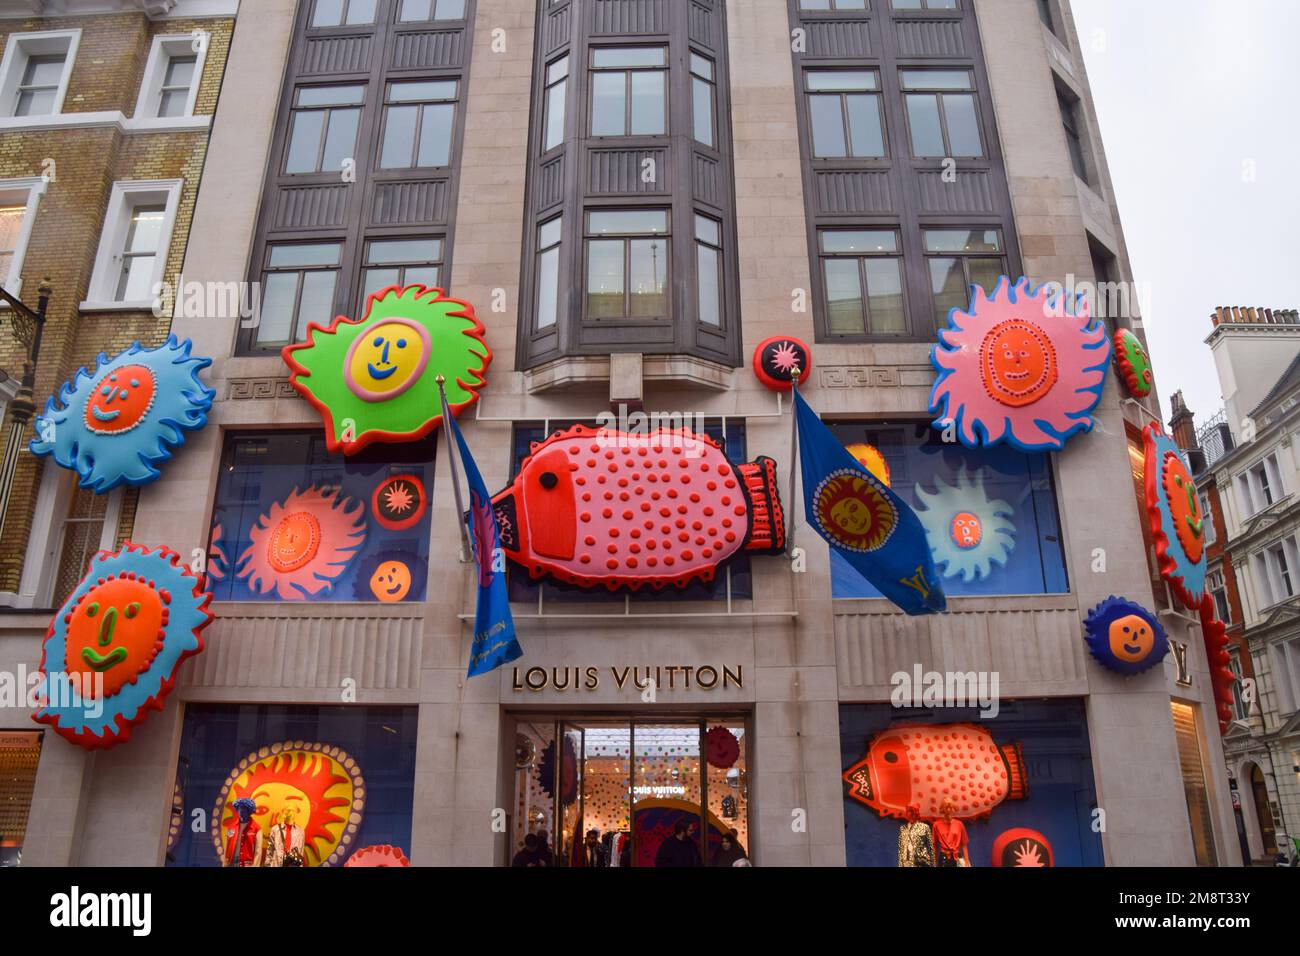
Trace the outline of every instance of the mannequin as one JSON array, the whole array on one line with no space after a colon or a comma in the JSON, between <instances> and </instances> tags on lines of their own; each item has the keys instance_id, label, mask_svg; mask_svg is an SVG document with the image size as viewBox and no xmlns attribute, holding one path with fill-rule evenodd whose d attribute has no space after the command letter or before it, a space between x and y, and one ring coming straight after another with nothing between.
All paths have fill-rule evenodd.
<instances>
[{"instance_id":1,"label":"mannequin","mask_svg":"<svg viewBox=\"0 0 1300 956\"><path fill-rule=\"evenodd\" d=\"M934 865L932 837L930 825L921 820L919 804L913 803L906 808L906 821L900 829L899 835L898 866L903 867L930 867Z\"/></svg>"},{"instance_id":2,"label":"mannequin","mask_svg":"<svg viewBox=\"0 0 1300 956\"><path fill-rule=\"evenodd\" d=\"M938 865L944 867L970 867L970 862L967 850L968 837L964 824L953 816L955 809L953 802L946 798L940 806L941 819L934 823L933 833Z\"/></svg>"},{"instance_id":3,"label":"mannequin","mask_svg":"<svg viewBox=\"0 0 1300 956\"><path fill-rule=\"evenodd\" d=\"M258 867L262 865L264 844L260 826L252 817L258 808L251 798L243 797L234 801L232 805L238 815L239 823L237 827L227 827L225 836L227 840L223 866L228 867Z\"/></svg>"},{"instance_id":4,"label":"mannequin","mask_svg":"<svg viewBox=\"0 0 1300 956\"><path fill-rule=\"evenodd\" d=\"M280 821L271 827L267 851L266 867L301 867L305 865L304 854L304 829L294 824L296 814L293 809L285 809L280 816Z\"/></svg>"}]
</instances>

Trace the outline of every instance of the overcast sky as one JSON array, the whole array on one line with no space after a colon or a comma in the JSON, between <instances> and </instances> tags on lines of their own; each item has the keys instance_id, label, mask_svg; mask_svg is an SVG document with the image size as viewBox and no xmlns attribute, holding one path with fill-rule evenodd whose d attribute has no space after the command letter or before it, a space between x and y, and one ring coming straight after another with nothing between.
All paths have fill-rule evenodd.
<instances>
[{"instance_id":1,"label":"overcast sky","mask_svg":"<svg viewBox=\"0 0 1300 956\"><path fill-rule=\"evenodd\" d=\"M1167 421L1170 395L1180 388L1199 425L1222 408L1221 392L1205 339L1215 305L1300 308L1300 56L1300 0L1073 0L1072 4L1136 281L1149 283L1151 296L1144 320Z\"/></svg>"}]
</instances>

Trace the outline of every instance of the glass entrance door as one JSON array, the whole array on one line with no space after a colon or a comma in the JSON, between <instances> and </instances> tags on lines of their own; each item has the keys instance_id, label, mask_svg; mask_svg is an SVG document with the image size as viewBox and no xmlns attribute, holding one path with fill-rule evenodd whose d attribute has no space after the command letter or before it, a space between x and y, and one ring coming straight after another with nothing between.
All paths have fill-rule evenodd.
<instances>
[{"instance_id":1,"label":"glass entrance door","mask_svg":"<svg viewBox=\"0 0 1300 956\"><path fill-rule=\"evenodd\" d=\"M512 827L516 865L527 865L529 851L539 852L547 865L614 867L727 866L748 854L748 787L744 718L683 718L647 720L638 717L547 720L517 718L516 801ZM542 848L537 851L538 833L543 834Z\"/></svg>"}]
</instances>

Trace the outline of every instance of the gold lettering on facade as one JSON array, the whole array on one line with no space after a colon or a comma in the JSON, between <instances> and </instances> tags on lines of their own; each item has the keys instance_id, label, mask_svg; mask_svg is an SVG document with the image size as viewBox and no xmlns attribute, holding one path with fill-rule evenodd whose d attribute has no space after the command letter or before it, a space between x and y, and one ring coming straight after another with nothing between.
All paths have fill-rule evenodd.
<instances>
[{"instance_id":1,"label":"gold lettering on facade","mask_svg":"<svg viewBox=\"0 0 1300 956\"><path fill-rule=\"evenodd\" d=\"M608 666L608 674L619 691L627 689L644 690L653 683L656 689L665 691L688 690L694 687L707 691L716 689L721 681L722 689L743 688L743 665L721 666L658 665L654 666ZM596 665L554 667L531 666L526 668L512 667L511 690L517 692L525 691L599 691L604 671Z\"/></svg>"}]
</instances>

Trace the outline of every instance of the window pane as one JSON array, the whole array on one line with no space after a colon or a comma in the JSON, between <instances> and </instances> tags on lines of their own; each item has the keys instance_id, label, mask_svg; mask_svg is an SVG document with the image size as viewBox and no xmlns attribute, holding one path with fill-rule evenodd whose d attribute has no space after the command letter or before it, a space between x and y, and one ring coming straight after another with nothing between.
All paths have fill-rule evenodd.
<instances>
[{"instance_id":1,"label":"window pane","mask_svg":"<svg viewBox=\"0 0 1300 956\"><path fill-rule=\"evenodd\" d=\"M166 91L161 93L158 113L158 117L174 117L184 115L188 99L188 89L181 90Z\"/></svg>"},{"instance_id":2,"label":"window pane","mask_svg":"<svg viewBox=\"0 0 1300 956\"><path fill-rule=\"evenodd\" d=\"M258 342L270 344L288 342L294 303L299 273L268 273L263 278L263 295L260 314L260 321L256 334Z\"/></svg>"},{"instance_id":3,"label":"window pane","mask_svg":"<svg viewBox=\"0 0 1300 956\"><path fill-rule=\"evenodd\" d=\"M333 303L336 275L335 271L318 271L304 274L298 311L297 334L298 341L306 337L307 323L314 322L327 326L334 316Z\"/></svg>"},{"instance_id":4,"label":"window pane","mask_svg":"<svg viewBox=\"0 0 1300 956\"><path fill-rule=\"evenodd\" d=\"M996 286L998 280L1005 270L1002 260L998 259L981 259L968 260L968 266L970 282L983 288L986 293L991 294Z\"/></svg>"},{"instance_id":5,"label":"window pane","mask_svg":"<svg viewBox=\"0 0 1300 956\"><path fill-rule=\"evenodd\" d=\"M714 69L712 61L704 57L692 52L690 56L691 72L696 75L703 77L710 80L714 79Z\"/></svg>"},{"instance_id":6,"label":"window pane","mask_svg":"<svg viewBox=\"0 0 1300 956\"><path fill-rule=\"evenodd\" d=\"M940 157L945 155L938 108L937 97L933 95L907 95L906 100L910 128L913 155L917 157Z\"/></svg>"},{"instance_id":7,"label":"window pane","mask_svg":"<svg viewBox=\"0 0 1300 956\"><path fill-rule=\"evenodd\" d=\"M539 248L546 248L557 244L561 241L562 221L562 217L557 217L541 225L539 229Z\"/></svg>"},{"instance_id":8,"label":"window pane","mask_svg":"<svg viewBox=\"0 0 1300 956\"><path fill-rule=\"evenodd\" d=\"M360 105L364 100L364 86L358 85L343 86L306 87L298 89L298 105L302 107L338 105Z\"/></svg>"},{"instance_id":9,"label":"window pane","mask_svg":"<svg viewBox=\"0 0 1300 956\"><path fill-rule=\"evenodd\" d=\"M846 97L852 143L852 154L856 157L881 157L885 155L883 132L880 114L879 97L875 95L851 95Z\"/></svg>"},{"instance_id":10,"label":"window pane","mask_svg":"<svg viewBox=\"0 0 1300 956\"><path fill-rule=\"evenodd\" d=\"M657 67L666 65L666 50L662 47L638 47L636 48L598 48L593 51L593 65L597 67Z\"/></svg>"},{"instance_id":11,"label":"window pane","mask_svg":"<svg viewBox=\"0 0 1300 956\"><path fill-rule=\"evenodd\" d=\"M21 84L23 86L36 86L40 87L57 86L60 82L65 61L65 54L56 55L30 56L27 61Z\"/></svg>"},{"instance_id":12,"label":"window pane","mask_svg":"<svg viewBox=\"0 0 1300 956\"><path fill-rule=\"evenodd\" d=\"M345 22L350 25L374 23L376 0L348 0Z\"/></svg>"},{"instance_id":13,"label":"window pane","mask_svg":"<svg viewBox=\"0 0 1300 956\"><path fill-rule=\"evenodd\" d=\"M808 97L813 137L813 153L816 158L841 158L847 156L840 96L813 95Z\"/></svg>"},{"instance_id":14,"label":"window pane","mask_svg":"<svg viewBox=\"0 0 1300 956\"><path fill-rule=\"evenodd\" d=\"M354 157L360 109L335 109L330 112L324 152L320 171L337 171L342 169L344 161Z\"/></svg>"},{"instance_id":15,"label":"window pane","mask_svg":"<svg viewBox=\"0 0 1300 956\"><path fill-rule=\"evenodd\" d=\"M437 0L436 13L435 18L440 20L455 19L463 19L465 14L465 0Z\"/></svg>"},{"instance_id":16,"label":"window pane","mask_svg":"<svg viewBox=\"0 0 1300 956\"><path fill-rule=\"evenodd\" d=\"M668 269L667 241L661 239L630 241L630 314L634 316L667 316L666 280Z\"/></svg>"},{"instance_id":17,"label":"window pane","mask_svg":"<svg viewBox=\"0 0 1300 956\"><path fill-rule=\"evenodd\" d=\"M592 76L592 136L606 136L625 135L625 115L626 73L603 73Z\"/></svg>"},{"instance_id":18,"label":"window pane","mask_svg":"<svg viewBox=\"0 0 1300 956\"><path fill-rule=\"evenodd\" d=\"M720 226L718 222L705 216L696 215L695 220L695 232L696 238L715 246L720 245Z\"/></svg>"},{"instance_id":19,"label":"window pane","mask_svg":"<svg viewBox=\"0 0 1300 956\"><path fill-rule=\"evenodd\" d=\"M410 267L406 269L402 280L405 285L420 284L430 288L440 287L440 270L438 266L425 266L421 267Z\"/></svg>"},{"instance_id":20,"label":"window pane","mask_svg":"<svg viewBox=\"0 0 1300 956\"><path fill-rule=\"evenodd\" d=\"M433 11L433 0L402 0L399 15L399 21L405 22L422 21L431 19Z\"/></svg>"},{"instance_id":21,"label":"window pane","mask_svg":"<svg viewBox=\"0 0 1300 956\"><path fill-rule=\"evenodd\" d=\"M558 278L560 249L553 247L541 253L538 258L536 321L538 330L555 325L557 318Z\"/></svg>"},{"instance_id":22,"label":"window pane","mask_svg":"<svg viewBox=\"0 0 1300 956\"><path fill-rule=\"evenodd\" d=\"M457 83L453 81L430 81L428 82L408 82L392 83L389 88L389 100L397 102L422 102L455 99L457 92Z\"/></svg>"},{"instance_id":23,"label":"window pane","mask_svg":"<svg viewBox=\"0 0 1300 956\"><path fill-rule=\"evenodd\" d=\"M829 253L877 253L897 251L897 235L894 231L826 230L820 233L823 251Z\"/></svg>"},{"instance_id":24,"label":"window pane","mask_svg":"<svg viewBox=\"0 0 1300 956\"><path fill-rule=\"evenodd\" d=\"M835 8L839 10L862 10L867 8L867 0L836 0L835 4Z\"/></svg>"},{"instance_id":25,"label":"window pane","mask_svg":"<svg viewBox=\"0 0 1300 956\"><path fill-rule=\"evenodd\" d=\"M866 278L872 332L880 334L900 334L906 332L906 317L904 308L900 259L894 258L871 258L861 261Z\"/></svg>"},{"instance_id":26,"label":"window pane","mask_svg":"<svg viewBox=\"0 0 1300 956\"><path fill-rule=\"evenodd\" d=\"M565 122L565 107L567 92L567 80L558 83L550 88L547 92L544 141L544 150L553 149L563 141Z\"/></svg>"},{"instance_id":27,"label":"window pane","mask_svg":"<svg viewBox=\"0 0 1300 956\"><path fill-rule=\"evenodd\" d=\"M197 56L174 56L169 59L163 82L163 86L170 87L182 86L188 88L191 84L197 60Z\"/></svg>"},{"instance_id":28,"label":"window pane","mask_svg":"<svg viewBox=\"0 0 1300 956\"><path fill-rule=\"evenodd\" d=\"M699 322L720 328L721 274L720 254L718 250L697 243L698 297Z\"/></svg>"},{"instance_id":29,"label":"window pane","mask_svg":"<svg viewBox=\"0 0 1300 956\"><path fill-rule=\"evenodd\" d=\"M587 311L590 318L618 317L623 315L624 302L623 289L623 243L619 241L596 240L588 243Z\"/></svg>"},{"instance_id":30,"label":"window pane","mask_svg":"<svg viewBox=\"0 0 1300 956\"><path fill-rule=\"evenodd\" d=\"M272 267L288 267L322 265L335 265L339 263L341 246L337 243L311 243L309 244L281 245L272 247L269 262Z\"/></svg>"},{"instance_id":31,"label":"window pane","mask_svg":"<svg viewBox=\"0 0 1300 956\"><path fill-rule=\"evenodd\" d=\"M827 295L827 317L829 331L834 334L859 334L865 332L864 305L862 298L858 259L829 259L824 261L824 267Z\"/></svg>"},{"instance_id":32,"label":"window pane","mask_svg":"<svg viewBox=\"0 0 1300 956\"><path fill-rule=\"evenodd\" d=\"M964 309L970 304L960 258L934 258L929 260L932 289L934 297L936 328L946 324L950 310L954 308Z\"/></svg>"},{"instance_id":33,"label":"window pane","mask_svg":"<svg viewBox=\"0 0 1300 956\"><path fill-rule=\"evenodd\" d=\"M20 93L15 110L15 116L28 116L47 115L53 113L56 91L51 89L27 91Z\"/></svg>"},{"instance_id":34,"label":"window pane","mask_svg":"<svg viewBox=\"0 0 1300 956\"><path fill-rule=\"evenodd\" d=\"M124 247L125 252L158 252L165 211L164 205L136 206L132 213Z\"/></svg>"},{"instance_id":35,"label":"window pane","mask_svg":"<svg viewBox=\"0 0 1300 956\"><path fill-rule=\"evenodd\" d=\"M807 88L812 91L857 91L878 89L876 74L871 71L812 71L807 74Z\"/></svg>"},{"instance_id":36,"label":"window pane","mask_svg":"<svg viewBox=\"0 0 1300 956\"><path fill-rule=\"evenodd\" d=\"M418 165L422 167L436 167L449 165L453 122L455 109L454 104L436 104L424 107L421 127Z\"/></svg>"},{"instance_id":37,"label":"window pane","mask_svg":"<svg viewBox=\"0 0 1300 956\"><path fill-rule=\"evenodd\" d=\"M412 163L414 140L419 107L413 106L387 107L385 113L384 130L380 161L380 168L408 168Z\"/></svg>"},{"instance_id":38,"label":"window pane","mask_svg":"<svg viewBox=\"0 0 1300 956\"><path fill-rule=\"evenodd\" d=\"M903 70L902 75L902 85L904 90L972 90L970 73L960 71Z\"/></svg>"},{"instance_id":39,"label":"window pane","mask_svg":"<svg viewBox=\"0 0 1300 956\"><path fill-rule=\"evenodd\" d=\"M631 134L636 135L659 135L665 133L666 72L637 72L632 74L632 101Z\"/></svg>"},{"instance_id":40,"label":"window pane","mask_svg":"<svg viewBox=\"0 0 1300 956\"><path fill-rule=\"evenodd\" d=\"M399 283L399 271L395 268L385 268L383 269L367 269L364 273L362 295L362 303L364 304L368 296L385 288Z\"/></svg>"},{"instance_id":41,"label":"window pane","mask_svg":"<svg viewBox=\"0 0 1300 956\"><path fill-rule=\"evenodd\" d=\"M831 10L831 0L800 0L800 8L806 10Z\"/></svg>"},{"instance_id":42,"label":"window pane","mask_svg":"<svg viewBox=\"0 0 1300 956\"><path fill-rule=\"evenodd\" d=\"M708 146L714 146L713 101L713 89L711 84L695 76L692 80L694 137L696 141Z\"/></svg>"},{"instance_id":43,"label":"window pane","mask_svg":"<svg viewBox=\"0 0 1300 956\"><path fill-rule=\"evenodd\" d=\"M947 94L943 98L951 151L953 156L981 156L983 151L973 94Z\"/></svg>"},{"instance_id":44,"label":"window pane","mask_svg":"<svg viewBox=\"0 0 1300 956\"><path fill-rule=\"evenodd\" d=\"M589 231L594 234L609 235L614 234L667 233L667 212L662 210L618 210L593 212L589 214Z\"/></svg>"},{"instance_id":45,"label":"window pane","mask_svg":"<svg viewBox=\"0 0 1300 956\"><path fill-rule=\"evenodd\" d=\"M311 23L311 27L337 26L342 22L344 0L316 0Z\"/></svg>"},{"instance_id":46,"label":"window pane","mask_svg":"<svg viewBox=\"0 0 1300 956\"><path fill-rule=\"evenodd\" d=\"M116 290L115 301L122 302L144 301L152 298L151 290L153 273L157 257L153 255L136 255L123 260L123 271Z\"/></svg>"},{"instance_id":47,"label":"window pane","mask_svg":"<svg viewBox=\"0 0 1300 956\"><path fill-rule=\"evenodd\" d=\"M548 66L546 76L546 80L547 84L551 84L560 79L568 76L569 68L569 57L565 55Z\"/></svg>"},{"instance_id":48,"label":"window pane","mask_svg":"<svg viewBox=\"0 0 1300 956\"><path fill-rule=\"evenodd\" d=\"M440 241L433 239L396 239L372 241L369 245L367 260L368 264L402 264L435 261L440 255Z\"/></svg>"},{"instance_id":49,"label":"window pane","mask_svg":"<svg viewBox=\"0 0 1300 956\"><path fill-rule=\"evenodd\" d=\"M291 174L313 172L317 171L317 160L321 136L326 114L322 111L295 112L292 116L288 154L286 162L286 172Z\"/></svg>"},{"instance_id":50,"label":"window pane","mask_svg":"<svg viewBox=\"0 0 1300 956\"><path fill-rule=\"evenodd\" d=\"M929 252L1001 252L1000 238L996 230L932 230L924 230L925 249Z\"/></svg>"}]
</instances>

